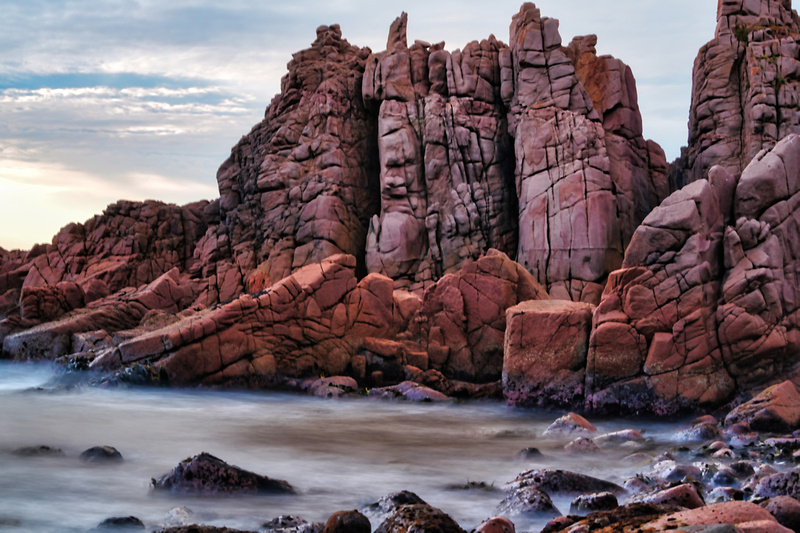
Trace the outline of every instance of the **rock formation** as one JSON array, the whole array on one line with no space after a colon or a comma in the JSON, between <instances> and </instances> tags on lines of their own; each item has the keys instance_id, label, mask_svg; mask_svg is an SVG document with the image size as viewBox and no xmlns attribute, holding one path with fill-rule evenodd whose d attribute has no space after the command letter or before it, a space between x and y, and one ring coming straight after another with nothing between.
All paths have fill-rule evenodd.
<instances>
[{"instance_id":1,"label":"rock formation","mask_svg":"<svg viewBox=\"0 0 800 533\"><path fill-rule=\"evenodd\" d=\"M527 2L512 19L508 46L493 36L450 52L441 43L407 42L405 13L392 24L385 52L350 46L337 25L319 27L312 47L293 55L279 93L267 108L264 119L235 146L217 174L220 199L180 207L151 202L118 202L87 223L67 225L51 242L27 252L0 250L0 332L4 356L17 359L60 358L108 371L142 364L177 385L263 386L306 383L320 374L345 376L389 395L424 384L426 397L491 390L501 377L510 403L667 412L716 405L760 383L800 376L794 355L800 347L800 266L795 252L800 242L800 176L799 49L800 21L787 0L721 0L716 36L697 57L688 149L669 170L662 149L643 137L633 72L620 60L596 54L596 36L577 37L563 47L557 24Z\"/></svg>"},{"instance_id":2,"label":"rock formation","mask_svg":"<svg viewBox=\"0 0 800 533\"><path fill-rule=\"evenodd\" d=\"M800 174L800 137L793 134L778 143L772 151L759 153L738 180L721 167L712 168L709 180L698 180L676 192L649 215L637 231L627 251L623 269L613 274L595 314L587 367L587 400L596 407L613 405L639 409L657 405L671 411L680 406L718 405L736 392L793 371L797 363L792 356L799 349L797 261L794 252L800 239Z\"/></svg>"},{"instance_id":3,"label":"rock formation","mask_svg":"<svg viewBox=\"0 0 800 533\"><path fill-rule=\"evenodd\" d=\"M700 50L694 65L692 99L689 122L689 146L683 163L686 167L680 181L688 182L706 178L709 170L716 164L735 174L741 172L762 149L770 149L781 139L792 133L800 133L800 61L800 49L795 41L800 35L800 20L791 7L791 0L721 0L718 5L716 37Z\"/></svg>"},{"instance_id":4,"label":"rock formation","mask_svg":"<svg viewBox=\"0 0 800 533\"><path fill-rule=\"evenodd\" d=\"M419 291L493 247L515 257L556 297L597 303L606 275L620 264L623 250L638 223L666 194L666 160L657 144L644 142L633 76L624 64L607 56L598 58L593 48L594 36L577 39L569 49L562 48L556 20L543 18L534 4L525 4L512 21L510 48L493 37L450 53L440 44L417 42L407 47L405 14L393 23L386 52L370 56L364 80L364 100L378 107L381 182L381 212L372 219L367 246L367 266L396 280L396 287Z\"/></svg>"}]
</instances>

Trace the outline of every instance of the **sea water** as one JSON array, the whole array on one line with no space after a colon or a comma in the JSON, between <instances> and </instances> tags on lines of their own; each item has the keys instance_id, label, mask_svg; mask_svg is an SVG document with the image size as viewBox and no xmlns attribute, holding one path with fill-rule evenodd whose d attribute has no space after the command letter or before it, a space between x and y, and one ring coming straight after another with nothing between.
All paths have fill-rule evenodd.
<instances>
[{"instance_id":1,"label":"sea water","mask_svg":"<svg viewBox=\"0 0 800 533\"><path fill-rule=\"evenodd\" d=\"M639 449L620 447L593 454L569 454L562 449L567 440L541 438L543 430L564 411L512 409L499 402L472 402L453 404L424 404L364 399L332 400L268 392L73 387L65 389L41 387L53 377L53 367L0 362L0 532L84 532L110 517L136 515L150 530L169 524L169 512L179 506L192 510L191 522L257 531L263 523L279 515L293 514L311 521L324 521L335 511L359 509L394 491L409 490L452 516L467 531L494 514L504 495L502 487L529 468L563 468L620 483L643 469L624 458ZM298 491L297 495L211 498L167 495L152 491L151 480L165 474L185 458L205 451L241 468L290 482ZM601 433L631 428L642 430L647 438L643 449L655 455L666 447L682 421L593 419ZM80 460L80 452L97 445L111 445L121 452L125 462L114 464L87 463ZM13 453L17 448L43 445L59 448L65 453L59 457L22 457ZM543 518L531 521L515 519L520 530L538 531L547 521ZM517 458L519 450L536 446L543 456L525 460ZM497 490L455 490L470 482L482 482ZM553 499L562 514L569 512L569 496Z\"/></svg>"}]
</instances>

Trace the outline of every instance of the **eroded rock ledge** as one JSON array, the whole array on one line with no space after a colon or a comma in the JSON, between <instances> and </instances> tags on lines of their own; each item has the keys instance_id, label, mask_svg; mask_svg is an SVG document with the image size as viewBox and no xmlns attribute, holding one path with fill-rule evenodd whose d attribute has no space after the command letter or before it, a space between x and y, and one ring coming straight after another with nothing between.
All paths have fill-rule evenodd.
<instances>
[{"instance_id":1,"label":"eroded rock ledge","mask_svg":"<svg viewBox=\"0 0 800 533\"><path fill-rule=\"evenodd\" d=\"M800 139L797 135L798 18L788 1L720 2L717 34L697 59L688 149L669 170L659 145L643 138L633 73L621 60L596 54L596 36L577 37L563 47L556 22L527 2L512 19L508 46L493 36L453 51L419 40L408 46L405 13L391 25L385 52L349 45L337 25L319 27L312 47L295 54L263 121L240 141L217 173L220 199L177 207L154 202L120 202L86 223L67 226L51 242L27 252L0 250L0 331L4 356L16 359L63 359L106 371L147 363L176 385L267 387L324 375L349 375L361 386L378 387L413 380L441 391L471 394L501 380L511 403L665 412L714 406L779 376L795 376L800 345L797 266Z\"/></svg>"}]
</instances>

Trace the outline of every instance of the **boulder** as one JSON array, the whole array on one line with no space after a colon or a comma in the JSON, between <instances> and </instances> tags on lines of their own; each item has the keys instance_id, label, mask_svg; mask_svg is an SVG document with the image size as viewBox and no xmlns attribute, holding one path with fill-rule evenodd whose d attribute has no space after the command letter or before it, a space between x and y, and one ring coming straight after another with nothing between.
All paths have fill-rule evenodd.
<instances>
[{"instance_id":1,"label":"boulder","mask_svg":"<svg viewBox=\"0 0 800 533\"><path fill-rule=\"evenodd\" d=\"M115 463L124 461L122 454L115 448L111 446L96 446L83 451L80 455L80 459L85 462L96 463Z\"/></svg>"},{"instance_id":2,"label":"boulder","mask_svg":"<svg viewBox=\"0 0 800 533\"><path fill-rule=\"evenodd\" d=\"M532 486L523 486L510 492L510 493L500 504L497 510L498 513L506 516L513 517L541 518L543 516L557 516L561 515L560 511L556 508L550 497L547 493Z\"/></svg>"},{"instance_id":3,"label":"boulder","mask_svg":"<svg viewBox=\"0 0 800 533\"><path fill-rule=\"evenodd\" d=\"M753 431L784 433L789 433L800 427L800 396L795 385L790 381L785 381L779 384L767 388L751 400L740 405L728 414L725 419L725 425L730 426L745 421Z\"/></svg>"},{"instance_id":4,"label":"boulder","mask_svg":"<svg viewBox=\"0 0 800 533\"><path fill-rule=\"evenodd\" d=\"M777 496L759 504L765 509L770 512L781 525L795 532L800 531L800 502L795 498L788 496Z\"/></svg>"},{"instance_id":5,"label":"boulder","mask_svg":"<svg viewBox=\"0 0 800 533\"><path fill-rule=\"evenodd\" d=\"M425 503L404 504L392 512L376 529L374 533L404 533L412 531L435 531L443 533L466 533L451 517L442 511Z\"/></svg>"},{"instance_id":6,"label":"boulder","mask_svg":"<svg viewBox=\"0 0 800 533\"><path fill-rule=\"evenodd\" d=\"M515 525L512 521L505 517L501 516L496 516L482 522L474 531L477 533L516 533Z\"/></svg>"},{"instance_id":7,"label":"boulder","mask_svg":"<svg viewBox=\"0 0 800 533\"><path fill-rule=\"evenodd\" d=\"M175 494L192 494L208 496L217 496L247 494L294 494L295 490L288 482L274 479L247 471L235 466L230 465L219 459L207 453L203 453L186 459L170 472L152 480L152 486L157 492L162 490Z\"/></svg>"},{"instance_id":8,"label":"boulder","mask_svg":"<svg viewBox=\"0 0 800 533\"><path fill-rule=\"evenodd\" d=\"M549 495L578 495L603 492L609 492L615 495L621 495L625 492L623 488L613 483L583 474L561 470L547 469L531 469L520 474L506 486L510 492L525 489L531 487L544 492Z\"/></svg>"},{"instance_id":9,"label":"boulder","mask_svg":"<svg viewBox=\"0 0 800 533\"><path fill-rule=\"evenodd\" d=\"M371 533L372 529L368 518L356 510L350 511L340 511L330 516L326 523L322 533Z\"/></svg>"},{"instance_id":10,"label":"boulder","mask_svg":"<svg viewBox=\"0 0 800 533\"><path fill-rule=\"evenodd\" d=\"M682 511L665 515L644 525L642 529L651 528L656 531L667 530L678 524L684 527L689 526L709 526L719 524L726 524L736 526L747 532L782 533L790 531L779 524L775 518L767 511L753 502L725 502L697 508L692 510Z\"/></svg>"},{"instance_id":11,"label":"boulder","mask_svg":"<svg viewBox=\"0 0 800 533\"><path fill-rule=\"evenodd\" d=\"M512 405L522 406L545 405L574 405L582 401L587 357L594 307L588 303L554 300L534 300L521 303L507 310L503 365L503 389L507 402Z\"/></svg>"},{"instance_id":12,"label":"boulder","mask_svg":"<svg viewBox=\"0 0 800 533\"><path fill-rule=\"evenodd\" d=\"M601 511L611 511L619 506L618 501L615 495L609 492L602 493L597 493L581 495L572 500L570 504L570 514L586 515L592 512ZM666 502L653 502L656 503L668 503Z\"/></svg>"},{"instance_id":13,"label":"boulder","mask_svg":"<svg viewBox=\"0 0 800 533\"><path fill-rule=\"evenodd\" d=\"M544 437L559 437L592 436L597 433L597 428L582 416L575 413L568 413L555 421L546 428L542 435Z\"/></svg>"}]
</instances>

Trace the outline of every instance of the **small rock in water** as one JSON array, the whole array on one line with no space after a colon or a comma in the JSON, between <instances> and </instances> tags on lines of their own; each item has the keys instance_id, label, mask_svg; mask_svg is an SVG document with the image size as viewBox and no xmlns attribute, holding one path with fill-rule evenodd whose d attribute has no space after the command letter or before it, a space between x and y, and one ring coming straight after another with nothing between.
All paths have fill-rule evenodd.
<instances>
[{"instance_id":1,"label":"small rock in water","mask_svg":"<svg viewBox=\"0 0 800 533\"><path fill-rule=\"evenodd\" d=\"M15 455L22 457L61 457L65 455L61 449L44 445L39 446L33 446L23 447L16 449L12 452Z\"/></svg>"},{"instance_id":2,"label":"small rock in water","mask_svg":"<svg viewBox=\"0 0 800 533\"><path fill-rule=\"evenodd\" d=\"M544 431L542 436L547 437L567 437L588 436L597 433L597 428L583 417L575 413L568 413L555 421Z\"/></svg>"},{"instance_id":3,"label":"small rock in water","mask_svg":"<svg viewBox=\"0 0 800 533\"><path fill-rule=\"evenodd\" d=\"M474 531L476 533L516 533L514 522L505 517L497 516L489 519L481 523Z\"/></svg>"},{"instance_id":4,"label":"small rock in water","mask_svg":"<svg viewBox=\"0 0 800 533\"><path fill-rule=\"evenodd\" d=\"M594 437L595 443L600 447L607 447L620 446L629 443L634 443L643 441L644 437L639 430L628 429L612 433L610 433Z\"/></svg>"},{"instance_id":5,"label":"small rock in water","mask_svg":"<svg viewBox=\"0 0 800 533\"><path fill-rule=\"evenodd\" d=\"M134 516L130 516L126 517L114 517L106 519L97 526L94 531L100 532L144 530L145 526L143 522Z\"/></svg>"},{"instance_id":6,"label":"small rock in water","mask_svg":"<svg viewBox=\"0 0 800 533\"><path fill-rule=\"evenodd\" d=\"M469 481L464 484L454 484L446 486L447 490L470 491L475 491L496 492L500 491L494 485L484 482L479 482Z\"/></svg>"},{"instance_id":7,"label":"small rock in water","mask_svg":"<svg viewBox=\"0 0 800 533\"><path fill-rule=\"evenodd\" d=\"M306 520L298 516L290 515L281 515L261 525L261 528L271 532L287 528L295 528L309 523Z\"/></svg>"},{"instance_id":8,"label":"small rock in water","mask_svg":"<svg viewBox=\"0 0 800 533\"><path fill-rule=\"evenodd\" d=\"M10 517L4 516L0 516L0 527L18 527L22 525L22 521L18 519Z\"/></svg>"},{"instance_id":9,"label":"small rock in water","mask_svg":"<svg viewBox=\"0 0 800 533\"><path fill-rule=\"evenodd\" d=\"M526 486L515 490L501 502L497 512L502 515L514 517L515 516L559 516L561 514L555 506L547 493L532 486Z\"/></svg>"},{"instance_id":10,"label":"small rock in water","mask_svg":"<svg viewBox=\"0 0 800 533\"><path fill-rule=\"evenodd\" d=\"M419 496L412 492L404 490L390 494L381 498L376 502L367 506L361 511L366 514L377 518L381 521L388 515L405 505L421 504L425 503Z\"/></svg>"},{"instance_id":11,"label":"small rock in water","mask_svg":"<svg viewBox=\"0 0 800 533\"><path fill-rule=\"evenodd\" d=\"M350 511L340 511L330 516L325 525L322 533L371 533L371 524L367 517L355 510Z\"/></svg>"},{"instance_id":12,"label":"small rock in water","mask_svg":"<svg viewBox=\"0 0 800 533\"><path fill-rule=\"evenodd\" d=\"M192 524L194 525L170 527L156 530L154 533L255 533L257 532L238 530L225 527L220 527L205 525L200 525Z\"/></svg>"},{"instance_id":13,"label":"small rock in water","mask_svg":"<svg viewBox=\"0 0 800 533\"><path fill-rule=\"evenodd\" d=\"M256 494L295 494L294 488L287 482L259 475L228 464L210 454L204 452L193 457L187 458L169 473L162 476L157 480L153 479L152 484L156 490L164 490L174 493L212 495Z\"/></svg>"},{"instance_id":14,"label":"small rock in water","mask_svg":"<svg viewBox=\"0 0 800 533\"><path fill-rule=\"evenodd\" d=\"M376 529L374 533L404 533L412 531L446 533L465 533L463 529L448 515L441 510L433 507L426 503L403 504L390 514Z\"/></svg>"},{"instance_id":15,"label":"small rock in water","mask_svg":"<svg viewBox=\"0 0 800 533\"><path fill-rule=\"evenodd\" d=\"M322 522L317 522L310 523L301 517L291 515L281 515L266 523L262 524L261 529L261 533L321 533L325 526Z\"/></svg>"},{"instance_id":16,"label":"small rock in water","mask_svg":"<svg viewBox=\"0 0 800 533\"><path fill-rule=\"evenodd\" d=\"M570 503L570 514L579 514L583 515L597 511L609 511L618 508L619 504L615 495L609 492L582 495L577 497Z\"/></svg>"},{"instance_id":17,"label":"small rock in water","mask_svg":"<svg viewBox=\"0 0 800 533\"><path fill-rule=\"evenodd\" d=\"M717 487L708 494L707 499L707 503L719 503L729 501L742 501L745 499L745 495L743 491L737 488L731 487Z\"/></svg>"},{"instance_id":18,"label":"small rock in water","mask_svg":"<svg viewBox=\"0 0 800 533\"><path fill-rule=\"evenodd\" d=\"M662 490L647 496L642 499L643 503L660 504L670 504L679 506L690 509L694 509L705 506L705 503L694 485L690 483L685 483L680 485Z\"/></svg>"},{"instance_id":19,"label":"small rock in water","mask_svg":"<svg viewBox=\"0 0 800 533\"><path fill-rule=\"evenodd\" d=\"M97 446L88 449L81 453L80 459L86 462L122 462L124 459L120 452L115 448L111 446Z\"/></svg>"},{"instance_id":20,"label":"small rock in water","mask_svg":"<svg viewBox=\"0 0 800 533\"><path fill-rule=\"evenodd\" d=\"M399 384L380 388L374 388L370 390L369 397L383 399L404 399L419 402L448 402L453 400L444 394L428 387L411 381L405 381Z\"/></svg>"},{"instance_id":21,"label":"small rock in water","mask_svg":"<svg viewBox=\"0 0 800 533\"><path fill-rule=\"evenodd\" d=\"M534 447L530 447L522 450L517 454L517 458L523 460L538 458L542 457L543 455L540 450Z\"/></svg>"},{"instance_id":22,"label":"small rock in water","mask_svg":"<svg viewBox=\"0 0 800 533\"><path fill-rule=\"evenodd\" d=\"M311 395L322 398L347 398L358 392L358 384L352 377L342 376L333 376L335 377L324 378L313 381L308 387L308 391Z\"/></svg>"},{"instance_id":23,"label":"small rock in water","mask_svg":"<svg viewBox=\"0 0 800 533\"><path fill-rule=\"evenodd\" d=\"M593 439L585 437L579 437L564 446L565 451L575 454L579 454L596 452L598 450L598 446Z\"/></svg>"}]
</instances>

